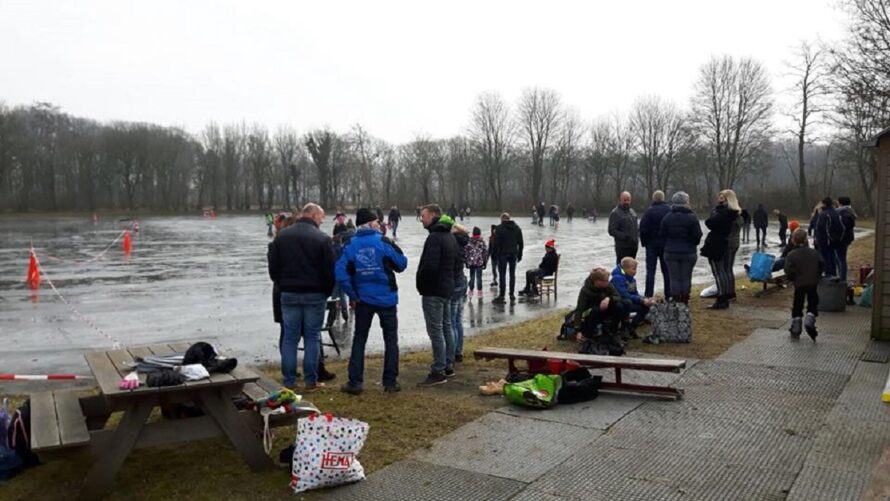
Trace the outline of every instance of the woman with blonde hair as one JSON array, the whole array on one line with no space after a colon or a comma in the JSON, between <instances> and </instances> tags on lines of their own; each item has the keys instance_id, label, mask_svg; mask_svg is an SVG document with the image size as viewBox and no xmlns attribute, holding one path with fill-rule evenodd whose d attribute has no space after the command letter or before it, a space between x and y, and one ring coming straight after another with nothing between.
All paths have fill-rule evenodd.
<instances>
[{"instance_id":1,"label":"woman with blonde hair","mask_svg":"<svg viewBox=\"0 0 890 501\"><path fill-rule=\"evenodd\" d=\"M708 309L725 309L729 307L729 302L735 298L735 282L733 270L733 265L740 243L739 237L742 224L738 199L734 191L727 189L719 192L717 196L717 203L710 216L705 222L710 231L701 250L701 255L708 258L709 263L717 284L718 292L717 301Z\"/></svg>"}]
</instances>

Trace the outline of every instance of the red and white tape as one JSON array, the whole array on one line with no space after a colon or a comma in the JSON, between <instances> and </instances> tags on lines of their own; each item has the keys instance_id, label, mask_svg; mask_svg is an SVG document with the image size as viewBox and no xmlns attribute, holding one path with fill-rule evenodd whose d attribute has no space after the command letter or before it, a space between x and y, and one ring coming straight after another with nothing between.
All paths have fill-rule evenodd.
<instances>
[{"instance_id":1,"label":"red and white tape","mask_svg":"<svg viewBox=\"0 0 890 501\"><path fill-rule=\"evenodd\" d=\"M0 381L22 381L45 380L71 380L94 379L90 376L88 376L69 374L60 374L38 375L5 374L0 374Z\"/></svg>"}]
</instances>

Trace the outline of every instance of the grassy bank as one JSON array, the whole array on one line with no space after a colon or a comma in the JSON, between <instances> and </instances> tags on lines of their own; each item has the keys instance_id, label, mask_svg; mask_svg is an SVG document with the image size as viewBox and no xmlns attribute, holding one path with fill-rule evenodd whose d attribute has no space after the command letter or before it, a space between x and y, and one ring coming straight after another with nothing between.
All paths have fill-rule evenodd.
<instances>
[{"instance_id":1,"label":"grassy bank","mask_svg":"<svg viewBox=\"0 0 890 501\"><path fill-rule=\"evenodd\" d=\"M443 386L420 390L414 386L426 373L431 360L430 352L408 353L401 357L401 380L404 390L397 394L384 394L378 383L383 364L379 357L370 357L366 364L366 392L357 398L337 391L347 369L344 361L329 363L329 369L340 375L333 385L308 397L323 411L364 420L370 424L370 435L360 458L368 473L404 458L417 449L429 446L433 440L502 405L502 397L481 397L476 386L504 376L505 362L476 362L471 355L474 349L484 346L496 346L539 349L544 346L553 351L573 351L577 348L573 342L555 340L565 311L556 312L518 324L492 330L466 341L464 362L458 365L456 377ZM217 439L175 446L137 450L128 458L117 478L112 499L228 498L277 499L288 495L289 470L284 469L263 473L251 473L227 441ZM752 296L759 286L740 277L737 302L728 310L712 311L704 309L711 301L699 299L697 289L691 302L694 328L693 342L688 344L650 346L634 340L629 349L672 357L691 358L714 358L759 327L779 327L788 320L791 297L790 289L780 290L758 299ZM89 467L90 457L52 462L26 472L0 488L0 498L62 500L76 492ZM848 259L851 271L873 260L874 236L859 238L850 249ZM292 441L294 432L291 427L276 430L275 453ZM264 372L278 380L277 367L265 367ZM299 498L313 499L311 494Z\"/></svg>"}]
</instances>

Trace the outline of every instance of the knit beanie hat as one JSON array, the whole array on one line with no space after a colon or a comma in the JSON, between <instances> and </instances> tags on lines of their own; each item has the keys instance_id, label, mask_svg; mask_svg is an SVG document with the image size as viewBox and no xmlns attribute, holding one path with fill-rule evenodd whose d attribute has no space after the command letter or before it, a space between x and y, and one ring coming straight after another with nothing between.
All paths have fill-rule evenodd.
<instances>
[{"instance_id":1,"label":"knit beanie hat","mask_svg":"<svg viewBox=\"0 0 890 501\"><path fill-rule=\"evenodd\" d=\"M678 191L672 196L671 201L673 205L688 206L689 204L689 196L686 192L682 191Z\"/></svg>"},{"instance_id":2,"label":"knit beanie hat","mask_svg":"<svg viewBox=\"0 0 890 501\"><path fill-rule=\"evenodd\" d=\"M370 222L374 221L378 219L375 213L369 209L365 208L359 208L356 214L356 225L361 226Z\"/></svg>"},{"instance_id":3,"label":"knit beanie hat","mask_svg":"<svg viewBox=\"0 0 890 501\"><path fill-rule=\"evenodd\" d=\"M481 234L481 229L478 227L474 227L472 231L472 235L475 236L480 236Z\"/></svg>"}]
</instances>

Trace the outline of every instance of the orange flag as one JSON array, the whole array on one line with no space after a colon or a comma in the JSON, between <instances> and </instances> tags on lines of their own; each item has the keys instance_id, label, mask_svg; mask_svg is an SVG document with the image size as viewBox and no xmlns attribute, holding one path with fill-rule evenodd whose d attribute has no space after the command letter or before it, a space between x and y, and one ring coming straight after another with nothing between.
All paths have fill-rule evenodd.
<instances>
[{"instance_id":1,"label":"orange flag","mask_svg":"<svg viewBox=\"0 0 890 501\"><path fill-rule=\"evenodd\" d=\"M130 254L132 249L132 244L130 232L131 231L127 230L124 236L123 241L123 250L125 254Z\"/></svg>"},{"instance_id":2,"label":"orange flag","mask_svg":"<svg viewBox=\"0 0 890 501\"><path fill-rule=\"evenodd\" d=\"M32 248L30 255L29 266L27 278L27 282L29 287L33 290L39 289L41 279L40 274L39 268L37 262L36 256Z\"/></svg>"}]
</instances>

